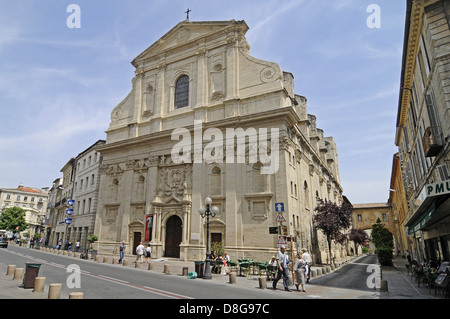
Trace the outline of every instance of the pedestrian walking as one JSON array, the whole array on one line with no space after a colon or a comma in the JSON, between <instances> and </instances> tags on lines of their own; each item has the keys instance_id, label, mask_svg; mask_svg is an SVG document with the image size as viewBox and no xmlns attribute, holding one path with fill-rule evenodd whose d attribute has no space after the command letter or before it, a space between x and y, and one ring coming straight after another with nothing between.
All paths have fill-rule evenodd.
<instances>
[{"instance_id":1,"label":"pedestrian walking","mask_svg":"<svg viewBox=\"0 0 450 319\"><path fill-rule=\"evenodd\" d=\"M406 249L406 256L409 264L411 265L412 261L411 254L408 249L407 251Z\"/></svg>"},{"instance_id":2,"label":"pedestrian walking","mask_svg":"<svg viewBox=\"0 0 450 319\"><path fill-rule=\"evenodd\" d=\"M276 279L273 282L273 288L274 290L278 289L276 287L279 280L283 277L283 282L284 288L285 290L290 292L291 291L288 286L289 284L289 272L288 265L289 261L286 253L285 252L286 249L285 246L281 246L279 251L277 253L276 257L278 270Z\"/></svg>"},{"instance_id":3,"label":"pedestrian walking","mask_svg":"<svg viewBox=\"0 0 450 319\"><path fill-rule=\"evenodd\" d=\"M304 285L306 281L305 277L306 268L307 264L305 260L304 261L303 256L299 251L298 256L298 257L295 262L293 269L295 273L296 282L295 284L298 291L299 289L299 285L301 285L303 293L304 292L306 292L305 287Z\"/></svg>"},{"instance_id":4,"label":"pedestrian walking","mask_svg":"<svg viewBox=\"0 0 450 319\"><path fill-rule=\"evenodd\" d=\"M121 244L119 247L119 264L121 264L123 260L126 248L125 242L123 240Z\"/></svg>"},{"instance_id":5,"label":"pedestrian walking","mask_svg":"<svg viewBox=\"0 0 450 319\"><path fill-rule=\"evenodd\" d=\"M302 259L304 260L306 264L305 269L306 283L309 283L310 277L310 269L312 265L312 258L310 254L308 253L306 248L303 248L302 251Z\"/></svg>"},{"instance_id":6,"label":"pedestrian walking","mask_svg":"<svg viewBox=\"0 0 450 319\"><path fill-rule=\"evenodd\" d=\"M141 263L145 260L143 259L145 248L142 243L141 241L140 243L137 247L136 250L137 258L136 256L136 261L138 261L138 259Z\"/></svg>"},{"instance_id":7,"label":"pedestrian walking","mask_svg":"<svg viewBox=\"0 0 450 319\"><path fill-rule=\"evenodd\" d=\"M147 263L149 263L151 255L151 247L149 243L146 249L146 253Z\"/></svg>"},{"instance_id":8,"label":"pedestrian walking","mask_svg":"<svg viewBox=\"0 0 450 319\"><path fill-rule=\"evenodd\" d=\"M79 252L80 246L80 242L78 241L77 240L75 245L76 247L75 251L78 252Z\"/></svg>"}]
</instances>

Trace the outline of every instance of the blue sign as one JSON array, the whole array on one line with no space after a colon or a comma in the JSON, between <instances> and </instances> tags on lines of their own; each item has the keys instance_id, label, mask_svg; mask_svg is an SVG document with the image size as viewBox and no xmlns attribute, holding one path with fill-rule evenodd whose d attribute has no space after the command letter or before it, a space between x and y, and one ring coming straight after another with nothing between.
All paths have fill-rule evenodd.
<instances>
[{"instance_id":1,"label":"blue sign","mask_svg":"<svg viewBox=\"0 0 450 319\"><path fill-rule=\"evenodd\" d=\"M71 224L72 222L72 218L66 218L65 221L66 224Z\"/></svg>"},{"instance_id":2,"label":"blue sign","mask_svg":"<svg viewBox=\"0 0 450 319\"><path fill-rule=\"evenodd\" d=\"M70 200L72 199L68 200L68 205L70 206L74 206L74 200Z\"/></svg>"},{"instance_id":3,"label":"blue sign","mask_svg":"<svg viewBox=\"0 0 450 319\"><path fill-rule=\"evenodd\" d=\"M73 209L67 209L66 213L69 215L73 215Z\"/></svg>"},{"instance_id":4,"label":"blue sign","mask_svg":"<svg viewBox=\"0 0 450 319\"><path fill-rule=\"evenodd\" d=\"M275 212L284 212L284 203L282 202L278 202L280 203L275 203Z\"/></svg>"}]
</instances>

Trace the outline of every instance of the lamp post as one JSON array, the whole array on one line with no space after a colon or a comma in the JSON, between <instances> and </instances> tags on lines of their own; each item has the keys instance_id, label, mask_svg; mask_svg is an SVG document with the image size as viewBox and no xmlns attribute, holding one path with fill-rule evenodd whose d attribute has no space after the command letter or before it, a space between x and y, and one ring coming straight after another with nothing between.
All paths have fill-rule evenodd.
<instances>
[{"instance_id":1,"label":"lamp post","mask_svg":"<svg viewBox=\"0 0 450 319\"><path fill-rule=\"evenodd\" d=\"M211 259L210 259L209 234L209 218L210 216L215 217L215 216L219 211L219 210L216 206L210 207L212 203L212 199L210 197L206 197L208 198L205 198L205 204L206 208L201 207L197 210L203 219L206 215L207 234L206 241L206 249L205 270L203 275L203 279L212 279L211 271L210 269L210 265Z\"/></svg>"}]
</instances>

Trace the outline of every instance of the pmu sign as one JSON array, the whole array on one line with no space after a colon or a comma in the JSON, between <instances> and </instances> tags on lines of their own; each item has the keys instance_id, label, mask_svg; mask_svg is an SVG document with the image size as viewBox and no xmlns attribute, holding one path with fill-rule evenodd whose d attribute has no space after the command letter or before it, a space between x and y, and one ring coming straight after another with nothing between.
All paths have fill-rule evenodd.
<instances>
[{"instance_id":1,"label":"pmu sign","mask_svg":"<svg viewBox=\"0 0 450 319\"><path fill-rule=\"evenodd\" d=\"M450 194L450 180L446 180L441 182L430 184L425 185L426 192L426 196L428 197L435 196L439 195Z\"/></svg>"}]
</instances>

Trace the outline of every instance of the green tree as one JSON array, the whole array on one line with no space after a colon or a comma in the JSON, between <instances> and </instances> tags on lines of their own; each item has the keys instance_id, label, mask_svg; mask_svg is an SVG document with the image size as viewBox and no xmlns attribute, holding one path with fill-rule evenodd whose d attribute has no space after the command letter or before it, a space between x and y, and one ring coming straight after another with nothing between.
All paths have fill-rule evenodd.
<instances>
[{"instance_id":1,"label":"green tree","mask_svg":"<svg viewBox=\"0 0 450 319\"><path fill-rule=\"evenodd\" d=\"M389 231L384 225L379 218L378 218L375 224L372 225L372 240L376 248L378 259L381 265L387 266L392 265L393 254L393 250L394 246L393 235Z\"/></svg>"},{"instance_id":2,"label":"green tree","mask_svg":"<svg viewBox=\"0 0 450 319\"><path fill-rule=\"evenodd\" d=\"M5 210L0 216L0 228L9 231L20 232L25 230L25 229L29 228L29 224L25 220L25 210L19 207L10 207Z\"/></svg>"}]
</instances>

